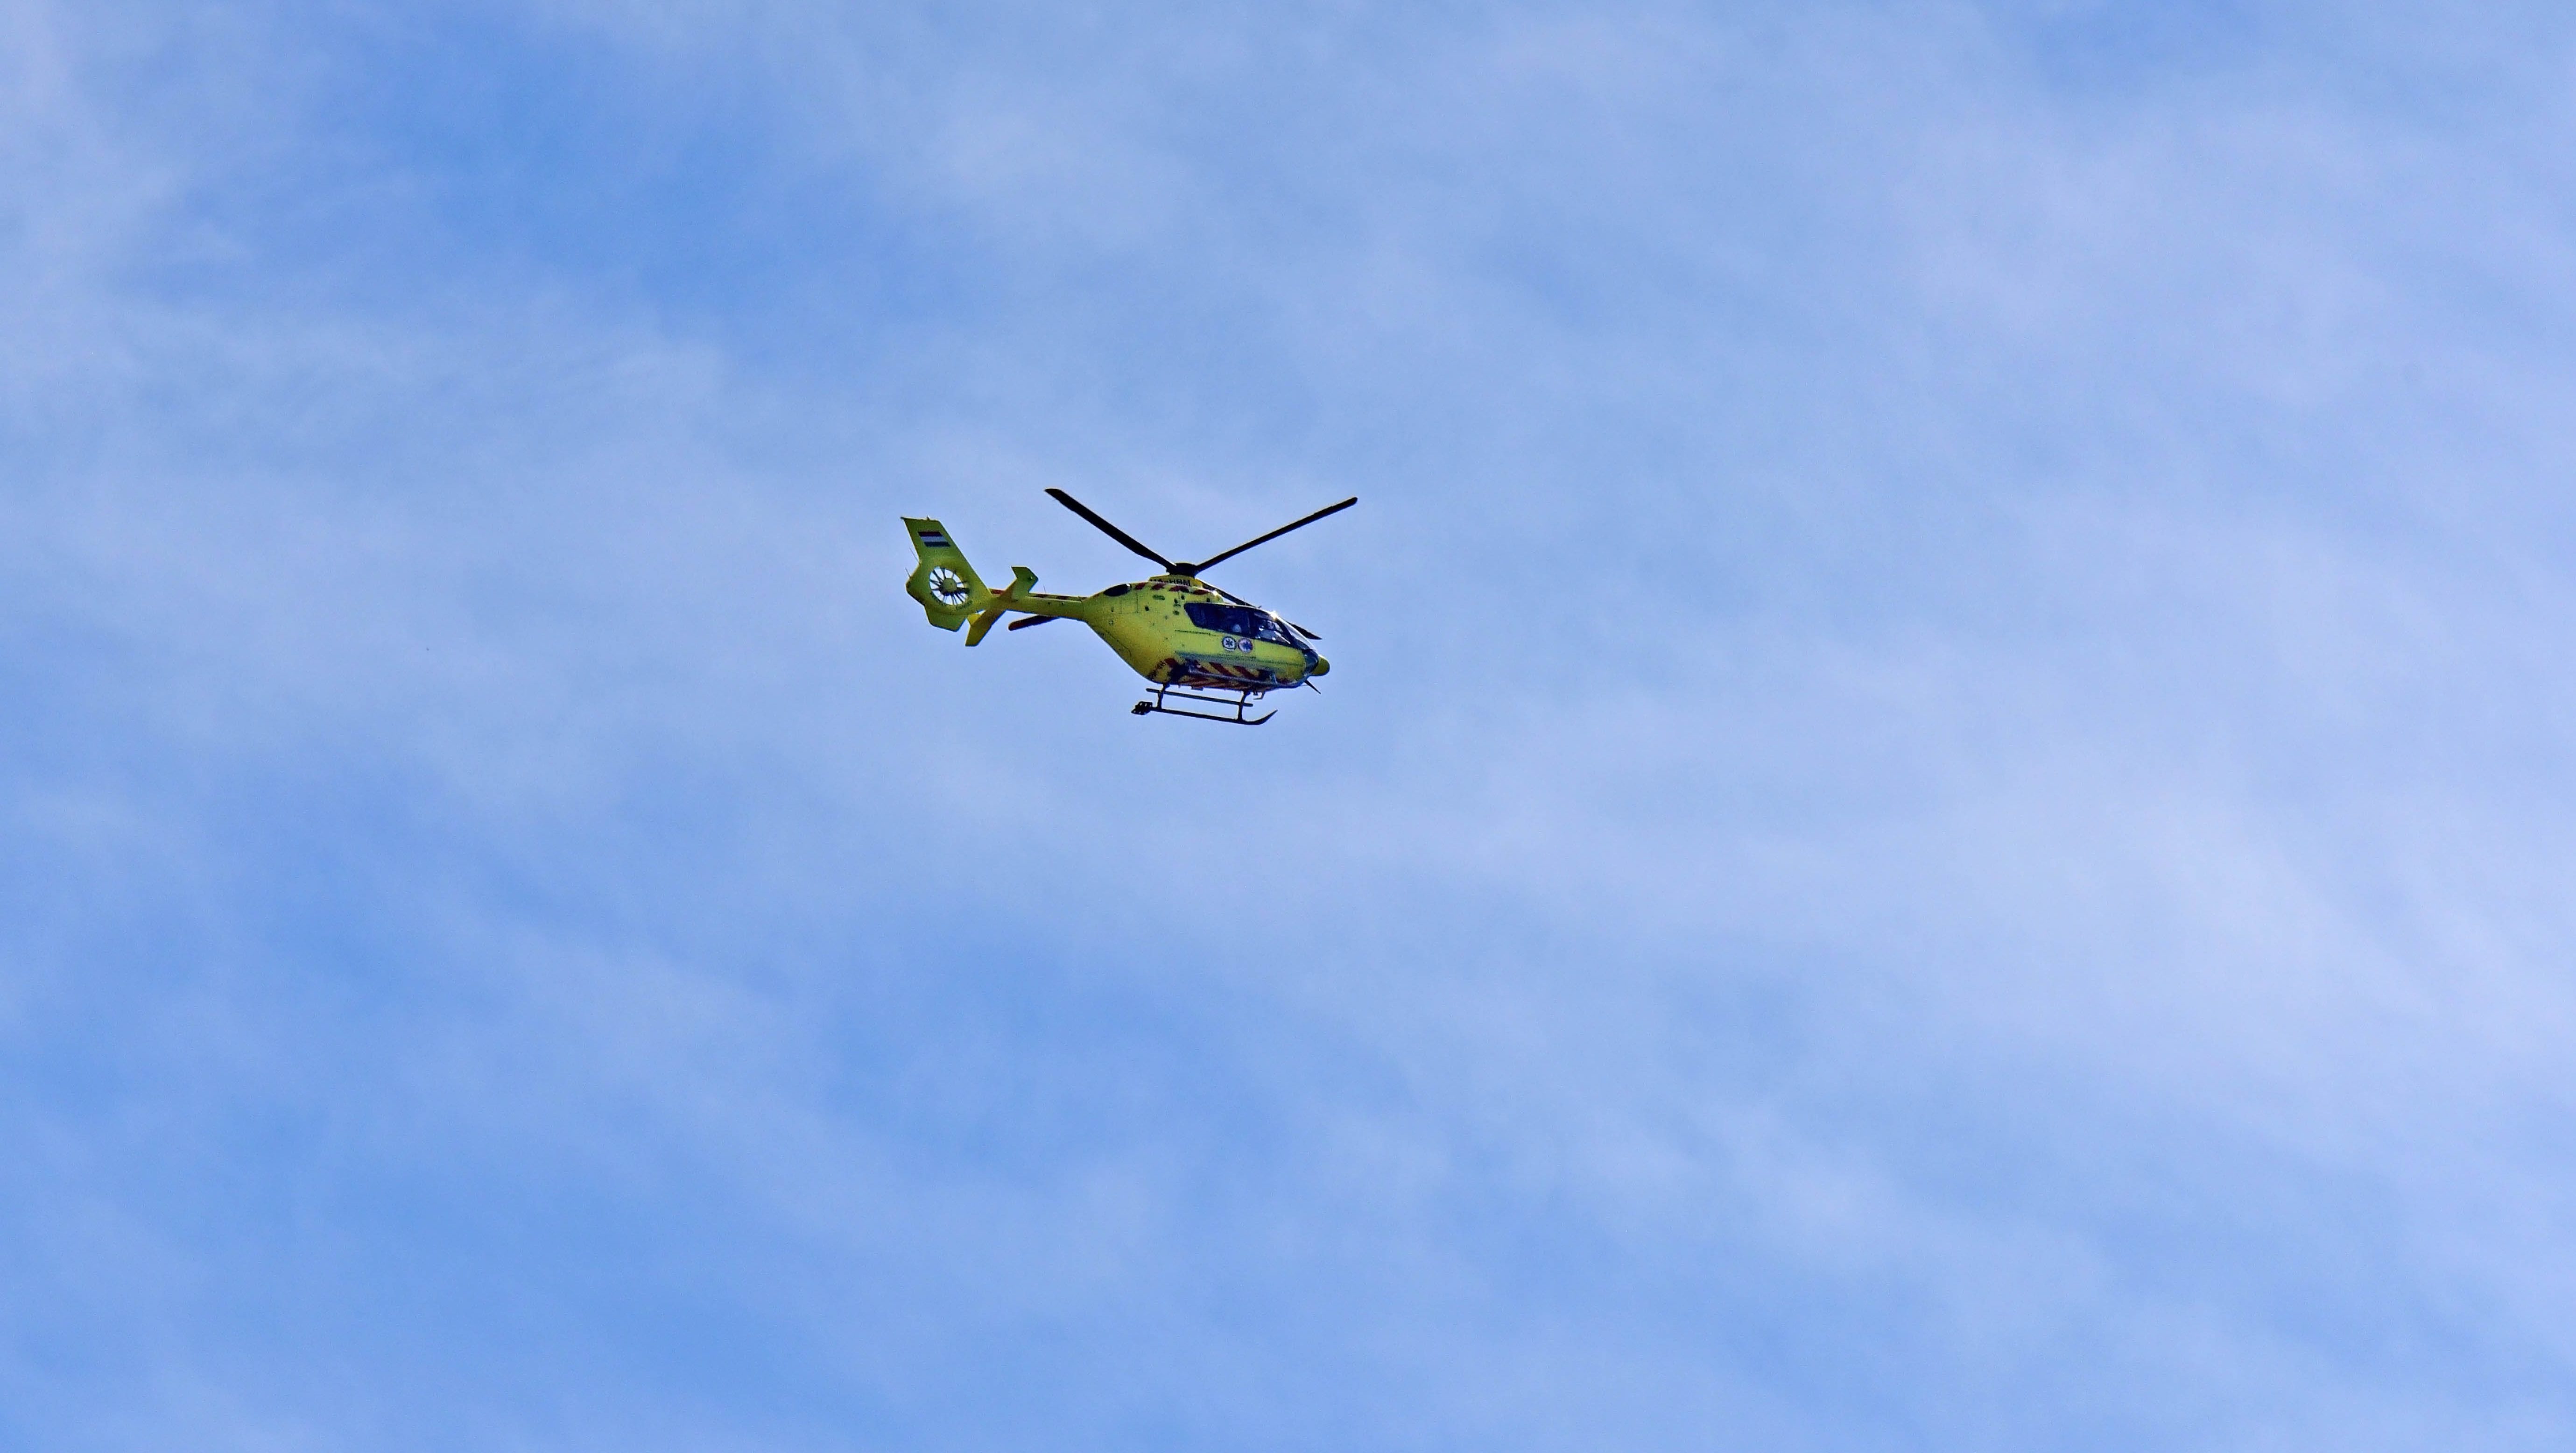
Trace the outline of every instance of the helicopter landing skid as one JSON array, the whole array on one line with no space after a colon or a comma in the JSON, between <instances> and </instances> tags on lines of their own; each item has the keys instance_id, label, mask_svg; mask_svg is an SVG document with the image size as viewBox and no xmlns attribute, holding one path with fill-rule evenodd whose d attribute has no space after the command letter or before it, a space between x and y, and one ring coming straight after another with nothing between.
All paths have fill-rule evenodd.
<instances>
[{"instance_id":1,"label":"helicopter landing skid","mask_svg":"<svg viewBox=\"0 0 2576 1453\"><path fill-rule=\"evenodd\" d=\"M1168 714L1223 723L1256 726L1265 723L1277 714L1275 709L1258 717L1246 717L1249 705L1261 698L1266 692L1247 688L1220 695L1203 693L1166 685L1157 687L1151 701L1140 701L1130 709L1133 715ZM1183 703L1227 709L1228 714L1190 710L1183 706L1166 705L1166 698Z\"/></svg>"}]
</instances>

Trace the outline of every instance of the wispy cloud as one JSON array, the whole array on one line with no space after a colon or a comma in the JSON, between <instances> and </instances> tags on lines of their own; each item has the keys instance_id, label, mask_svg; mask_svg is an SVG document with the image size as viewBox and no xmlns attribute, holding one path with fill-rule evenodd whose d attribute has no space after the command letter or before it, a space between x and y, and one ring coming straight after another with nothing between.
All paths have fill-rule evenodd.
<instances>
[{"instance_id":1,"label":"wispy cloud","mask_svg":"<svg viewBox=\"0 0 2576 1453\"><path fill-rule=\"evenodd\" d=\"M0 1118L22 1155L0 1198L0 1429L45 1446L1451 1445L2543 1447L2568 1432L2567 958L2564 521L2563 22L2550 14L2056 5L1189 12L572 4L355 12L17 4L0 13L8 362L0 367L0 664L8 684ZM1060 630L963 650L908 618L894 513L939 513L976 557L1082 589L1132 563L1037 495L1052 483L1176 549L1235 540L1347 491L1363 509L1245 560L1228 582L1325 630L1336 672L1263 734L1169 733L1128 719L1114 661Z\"/></svg>"}]
</instances>

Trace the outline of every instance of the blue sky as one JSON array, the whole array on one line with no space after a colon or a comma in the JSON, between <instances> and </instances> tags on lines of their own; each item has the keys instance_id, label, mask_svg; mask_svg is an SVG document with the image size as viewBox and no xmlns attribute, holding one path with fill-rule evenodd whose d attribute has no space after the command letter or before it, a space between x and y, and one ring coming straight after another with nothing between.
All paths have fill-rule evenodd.
<instances>
[{"instance_id":1,"label":"blue sky","mask_svg":"<svg viewBox=\"0 0 2576 1453\"><path fill-rule=\"evenodd\" d=\"M2576 853L2576 493L2576 22L2545 6L2118 4L931 6L604 0L371 7L5 1L0 24L0 1236L0 1446L51 1449L2544 1449L2575 1439ZM1026 562L1059 591L1130 578L1134 562L1040 493L1066 487L1169 553L1206 552L1353 492L1360 508L1226 566L1224 583L1323 632L1336 671L1258 734L1131 718L1125 668L1063 627L961 647L906 600L900 513L939 516L989 575Z\"/></svg>"}]
</instances>

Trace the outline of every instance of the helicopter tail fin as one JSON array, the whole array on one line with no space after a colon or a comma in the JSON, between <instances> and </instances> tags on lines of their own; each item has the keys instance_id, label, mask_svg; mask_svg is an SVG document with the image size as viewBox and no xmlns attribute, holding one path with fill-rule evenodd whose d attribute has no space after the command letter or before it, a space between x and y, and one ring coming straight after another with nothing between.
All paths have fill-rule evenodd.
<instances>
[{"instance_id":1,"label":"helicopter tail fin","mask_svg":"<svg viewBox=\"0 0 2576 1453\"><path fill-rule=\"evenodd\" d=\"M918 563L906 583L907 592L923 606L930 625L954 632L972 616L990 605L993 596L938 520L904 517L904 522L917 551Z\"/></svg>"}]
</instances>

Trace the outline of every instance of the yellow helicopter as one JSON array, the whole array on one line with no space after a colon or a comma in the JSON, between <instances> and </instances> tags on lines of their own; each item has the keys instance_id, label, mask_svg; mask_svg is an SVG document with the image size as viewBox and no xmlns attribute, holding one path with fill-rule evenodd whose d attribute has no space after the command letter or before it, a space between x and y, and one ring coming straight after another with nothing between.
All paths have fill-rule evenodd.
<instances>
[{"instance_id":1,"label":"yellow helicopter","mask_svg":"<svg viewBox=\"0 0 2576 1453\"><path fill-rule=\"evenodd\" d=\"M1277 713L1247 717L1248 708L1270 691L1307 685L1330 669L1310 643L1319 636L1199 579L1200 571L1358 503L1354 496L1200 562L1173 562L1145 546L1059 488L1045 492L1134 553L1165 568L1147 581L1114 585L1086 597L1035 592L1036 575L1025 566L1014 567L1012 583L998 593L987 588L938 520L904 517L919 559L905 586L934 626L952 631L971 622L965 644L977 646L1005 614L1023 614L1007 626L1014 631L1056 619L1081 619L1153 687L1153 696L1131 708L1135 715L1158 713L1257 726Z\"/></svg>"}]
</instances>

